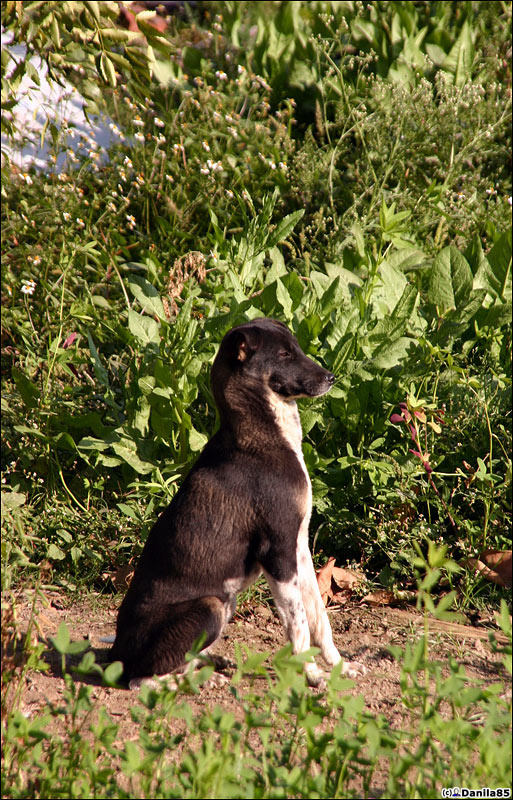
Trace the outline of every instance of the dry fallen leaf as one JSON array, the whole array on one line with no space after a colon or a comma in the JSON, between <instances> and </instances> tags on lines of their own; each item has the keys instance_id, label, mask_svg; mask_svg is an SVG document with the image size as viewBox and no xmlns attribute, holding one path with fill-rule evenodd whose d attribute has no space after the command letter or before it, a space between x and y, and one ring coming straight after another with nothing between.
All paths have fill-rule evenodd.
<instances>
[{"instance_id":1,"label":"dry fallen leaf","mask_svg":"<svg viewBox=\"0 0 513 800\"><path fill-rule=\"evenodd\" d=\"M104 573L104 578L110 578L116 590L121 591L126 590L129 586L133 577L134 571L134 566L129 564L118 569L113 573Z\"/></svg>"},{"instance_id":2,"label":"dry fallen leaf","mask_svg":"<svg viewBox=\"0 0 513 800\"><path fill-rule=\"evenodd\" d=\"M340 604L346 603L354 590L357 586L365 581L365 576L360 572L335 566L335 558L331 557L324 566L319 569L316 574L319 587L324 605L328 605L330 601Z\"/></svg>"},{"instance_id":3,"label":"dry fallen leaf","mask_svg":"<svg viewBox=\"0 0 513 800\"><path fill-rule=\"evenodd\" d=\"M482 552L478 558L470 558L463 562L463 566L468 566L474 569L481 574L484 578L504 587L511 587L512 583L512 550L501 551L489 549Z\"/></svg>"},{"instance_id":4,"label":"dry fallen leaf","mask_svg":"<svg viewBox=\"0 0 513 800\"><path fill-rule=\"evenodd\" d=\"M316 574L321 595L324 605L326 605L333 594L331 589L332 575L336 559L332 556L325 565L318 570Z\"/></svg>"}]
</instances>

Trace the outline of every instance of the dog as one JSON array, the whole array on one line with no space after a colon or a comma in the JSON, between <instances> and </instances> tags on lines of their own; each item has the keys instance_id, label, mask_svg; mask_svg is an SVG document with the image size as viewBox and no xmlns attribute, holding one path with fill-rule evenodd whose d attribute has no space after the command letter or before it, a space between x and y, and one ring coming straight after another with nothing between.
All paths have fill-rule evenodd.
<instances>
[{"instance_id":1,"label":"dog","mask_svg":"<svg viewBox=\"0 0 513 800\"><path fill-rule=\"evenodd\" d=\"M323 396L333 385L335 376L306 356L285 324L269 318L258 318L233 328L224 336L211 370L211 384L220 419L219 431L210 439L167 509L162 513L149 534L129 588L119 610L111 659L123 662L123 679L133 689L152 676L168 676L185 670L186 654L202 633L205 637L202 654L218 639L235 610L237 594L265 574L282 623L294 653L303 653L316 644L330 668L343 660L333 641L331 626L319 590L308 543L308 529L312 506L312 491L301 448L302 434L296 399ZM306 677L311 686L323 686L323 672L313 660L305 662ZM344 663L343 672L353 678L366 672L361 663Z\"/></svg>"}]
</instances>

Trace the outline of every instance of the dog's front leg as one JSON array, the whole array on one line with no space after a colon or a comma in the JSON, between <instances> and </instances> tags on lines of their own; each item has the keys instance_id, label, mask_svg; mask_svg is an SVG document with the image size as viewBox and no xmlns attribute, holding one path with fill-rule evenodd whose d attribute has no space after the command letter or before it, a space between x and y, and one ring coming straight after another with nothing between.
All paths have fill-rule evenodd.
<instances>
[{"instance_id":1,"label":"dog's front leg","mask_svg":"<svg viewBox=\"0 0 513 800\"><path fill-rule=\"evenodd\" d=\"M307 616L300 586L297 576L288 581L279 581L273 578L269 573L263 570L270 587L279 615L287 636L292 645L294 654L306 652L310 647L310 633ZM304 667L308 683L312 686L322 686L324 682L324 675L312 658L312 661L306 662Z\"/></svg>"},{"instance_id":2,"label":"dog's front leg","mask_svg":"<svg viewBox=\"0 0 513 800\"><path fill-rule=\"evenodd\" d=\"M343 659L334 643L332 630L328 615L321 596L310 551L307 543L300 540L298 544L298 570L301 592L311 637L313 644L321 648L322 655L330 667L336 666ZM356 678L366 673L366 667L359 662L344 662L342 672L349 677Z\"/></svg>"}]
</instances>

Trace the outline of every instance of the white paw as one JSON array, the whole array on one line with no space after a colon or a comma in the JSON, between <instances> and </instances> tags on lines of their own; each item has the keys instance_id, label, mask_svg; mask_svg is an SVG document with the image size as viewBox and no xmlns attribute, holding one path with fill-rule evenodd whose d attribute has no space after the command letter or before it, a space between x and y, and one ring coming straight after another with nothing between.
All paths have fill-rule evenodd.
<instances>
[{"instance_id":1,"label":"white paw","mask_svg":"<svg viewBox=\"0 0 513 800\"><path fill-rule=\"evenodd\" d=\"M214 672L210 678L203 684L203 687L208 688L220 688L224 687L230 683L230 678L222 674Z\"/></svg>"},{"instance_id":2,"label":"white paw","mask_svg":"<svg viewBox=\"0 0 513 800\"><path fill-rule=\"evenodd\" d=\"M130 690L136 690L144 686L146 686L157 691L161 690L163 685L165 685L171 689L176 689L178 685L177 676L172 674L165 674L165 675L153 677L142 677L131 679L128 685Z\"/></svg>"},{"instance_id":3,"label":"white paw","mask_svg":"<svg viewBox=\"0 0 513 800\"><path fill-rule=\"evenodd\" d=\"M344 663L342 669L342 674L354 679L361 677L367 674L367 669L362 663L355 661L348 661Z\"/></svg>"}]
</instances>

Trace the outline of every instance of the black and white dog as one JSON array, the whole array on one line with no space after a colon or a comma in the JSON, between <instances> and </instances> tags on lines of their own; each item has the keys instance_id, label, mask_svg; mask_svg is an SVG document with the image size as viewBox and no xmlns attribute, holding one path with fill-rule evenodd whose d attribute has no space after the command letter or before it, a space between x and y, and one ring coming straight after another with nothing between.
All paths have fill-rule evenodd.
<instances>
[{"instance_id":1,"label":"black and white dog","mask_svg":"<svg viewBox=\"0 0 513 800\"><path fill-rule=\"evenodd\" d=\"M206 633L205 650L218 639L236 607L236 595L264 572L294 653L303 653L313 644L319 647L329 666L341 662L318 586L308 543L308 529L312 505L311 485L301 450L302 433L295 398L320 396L331 388L335 376L306 357L288 328L276 320L260 318L236 327L225 335L212 368L211 382L220 417L220 428L207 444L168 508L162 513L150 533L128 591L118 612L116 636L110 658L124 662L123 678L132 686L140 685L141 678L179 672L185 666L185 656L201 633ZM323 673L313 660L304 665L310 685L323 684ZM366 671L362 664L347 662L343 672L354 677Z\"/></svg>"}]
</instances>

